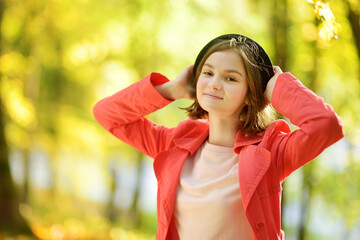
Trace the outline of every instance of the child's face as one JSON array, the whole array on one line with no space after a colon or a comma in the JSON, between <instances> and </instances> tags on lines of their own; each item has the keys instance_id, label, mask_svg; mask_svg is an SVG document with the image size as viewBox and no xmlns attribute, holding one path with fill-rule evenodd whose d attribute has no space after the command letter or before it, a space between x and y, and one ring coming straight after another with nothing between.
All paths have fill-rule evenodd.
<instances>
[{"instance_id":1,"label":"child's face","mask_svg":"<svg viewBox=\"0 0 360 240\"><path fill-rule=\"evenodd\" d=\"M197 82L196 91L197 99L201 107L209 113L209 116L216 114L222 117L229 117L238 119L242 108L245 104L247 91L248 88L246 71L242 60L238 54L232 49L212 53L205 62Z\"/></svg>"}]
</instances>

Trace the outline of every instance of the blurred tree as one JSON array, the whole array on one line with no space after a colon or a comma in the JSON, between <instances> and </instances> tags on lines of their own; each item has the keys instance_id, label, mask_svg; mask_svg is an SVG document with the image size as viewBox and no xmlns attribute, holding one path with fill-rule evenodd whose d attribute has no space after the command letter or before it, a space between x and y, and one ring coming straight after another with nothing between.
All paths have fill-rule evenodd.
<instances>
[{"instance_id":1,"label":"blurred tree","mask_svg":"<svg viewBox=\"0 0 360 240\"><path fill-rule=\"evenodd\" d=\"M353 35L354 42L357 49L357 53L360 63L360 5L359 1L344 0L347 6L347 11L348 9L347 16L347 17L349 21ZM359 71L360 73L360 68Z\"/></svg>"},{"instance_id":2,"label":"blurred tree","mask_svg":"<svg viewBox=\"0 0 360 240\"><path fill-rule=\"evenodd\" d=\"M130 210L130 218L136 228L141 228L142 223L141 214L139 210L139 200L142 180L143 174L144 162L145 156L142 152L138 152L135 159L133 160L136 162L137 168L137 173L136 186L132 204L131 203Z\"/></svg>"},{"instance_id":3,"label":"blurred tree","mask_svg":"<svg viewBox=\"0 0 360 240\"><path fill-rule=\"evenodd\" d=\"M302 171L302 187L301 192L300 215L300 219L297 239L302 240L306 239L307 228L309 223L310 217L310 211L313 198L314 191L313 186L316 179L315 169L319 166L315 163L317 163L317 159L313 159L315 160L303 166ZM313 63L305 77L308 81L308 88L315 92L318 92L318 76L317 74L319 70L318 67L318 60L321 55L317 44L318 40L318 36L315 39L307 42L308 47L310 52L312 53L311 58L311 63ZM319 24L319 21L315 19L314 25Z\"/></svg>"},{"instance_id":4,"label":"blurred tree","mask_svg":"<svg viewBox=\"0 0 360 240\"><path fill-rule=\"evenodd\" d=\"M118 187L117 182L118 175L118 171L116 169L116 165L112 162L110 162L109 170L110 174L110 195L109 200L107 204L106 215L108 219L112 222L116 222L115 221L117 217L117 211L115 201L116 191Z\"/></svg>"},{"instance_id":5,"label":"blurred tree","mask_svg":"<svg viewBox=\"0 0 360 240\"><path fill-rule=\"evenodd\" d=\"M5 136L5 121L4 123L5 115L4 106L2 96L0 92L0 213L0 229L6 233L20 233L32 235L29 227L27 223L21 215L19 209L19 199L16 193L16 189L14 184L10 173L9 162L9 151L7 143ZM4 10L6 6L4 0L0 0L0 25L2 25L3 15ZM0 56L2 56L2 42L3 40L2 35L0 32ZM3 77L0 72L0 86L2 86Z\"/></svg>"},{"instance_id":6,"label":"blurred tree","mask_svg":"<svg viewBox=\"0 0 360 240\"><path fill-rule=\"evenodd\" d=\"M273 3L273 15L271 23L272 34L275 52L274 57L276 63L280 66L283 71L288 71L287 66L288 50L287 52L288 46L288 25L291 24L288 18L288 0L282 0L278 1L274 0Z\"/></svg>"},{"instance_id":7,"label":"blurred tree","mask_svg":"<svg viewBox=\"0 0 360 240\"><path fill-rule=\"evenodd\" d=\"M289 22L288 15L288 0L283 0L279 1L275 0L272 2L274 11L272 12L273 16L271 18L271 34L273 45L274 53L273 60L276 65L279 65L284 72L287 71L288 49L288 27L291 23ZM284 212L284 208L287 203L286 195L285 192L287 188L286 181L283 184L283 189L282 200L281 204L282 212ZM286 223L282 218L282 223ZM285 215L282 213L282 217Z\"/></svg>"}]
</instances>

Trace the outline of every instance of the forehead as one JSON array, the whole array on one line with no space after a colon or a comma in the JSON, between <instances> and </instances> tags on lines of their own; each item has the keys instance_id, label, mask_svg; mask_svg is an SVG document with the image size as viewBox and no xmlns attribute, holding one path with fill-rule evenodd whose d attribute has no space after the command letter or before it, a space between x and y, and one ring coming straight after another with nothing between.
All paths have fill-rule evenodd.
<instances>
[{"instance_id":1,"label":"forehead","mask_svg":"<svg viewBox=\"0 0 360 240\"><path fill-rule=\"evenodd\" d=\"M239 54L238 52L233 49L227 49L225 50L213 52L213 53L209 55L204 64L204 66L209 65L220 68L225 69L231 69L235 68L242 69L244 68L243 60Z\"/></svg>"}]
</instances>

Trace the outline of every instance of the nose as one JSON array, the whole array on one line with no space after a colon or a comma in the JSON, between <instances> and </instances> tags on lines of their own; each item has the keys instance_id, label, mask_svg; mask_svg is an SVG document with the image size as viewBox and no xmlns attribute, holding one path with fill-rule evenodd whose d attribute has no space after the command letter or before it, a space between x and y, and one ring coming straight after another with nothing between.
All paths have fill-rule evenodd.
<instances>
[{"instance_id":1,"label":"nose","mask_svg":"<svg viewBox=\"0 0 360 240\"><path fill-rule=\"evenodd\" d=\"M210 80L209 85L210 89L213 90L221 90L222 88L221 83L221 79L219 77L215 76L212 76L214 77Z\"/></svg>"}]
</instances>

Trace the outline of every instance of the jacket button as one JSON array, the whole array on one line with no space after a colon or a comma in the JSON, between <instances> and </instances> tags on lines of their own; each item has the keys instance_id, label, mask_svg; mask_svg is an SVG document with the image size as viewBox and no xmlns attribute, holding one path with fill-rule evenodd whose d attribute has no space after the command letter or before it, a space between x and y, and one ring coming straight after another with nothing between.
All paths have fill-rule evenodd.
<instances>
[{"instance_id":1,"label":"jacket button","mask_svg":"<svg viewBox=\"0 0 360 240\"><path fill-rule=\"evenodd\" d=\"M262 222L258 222L256 225L256 229L259 230L263 229L264 227L264 223Z\"/></svg>"}]
</instances>

